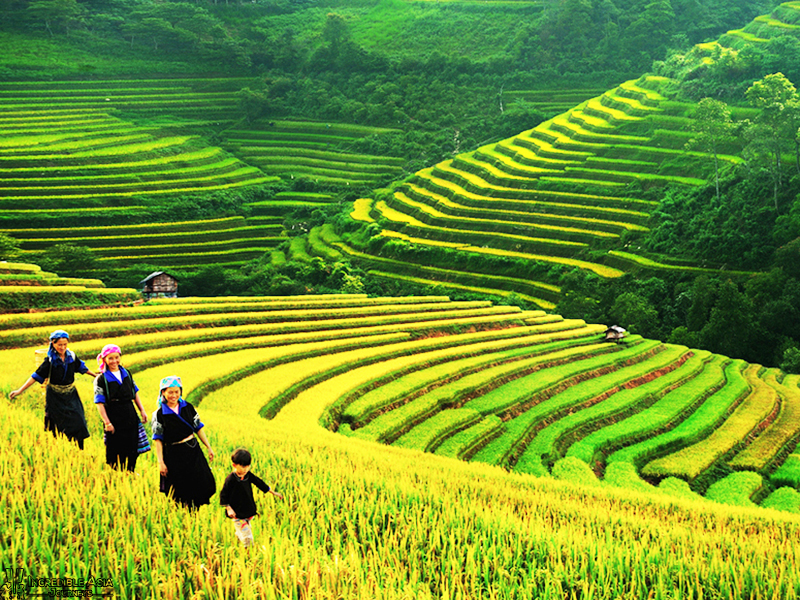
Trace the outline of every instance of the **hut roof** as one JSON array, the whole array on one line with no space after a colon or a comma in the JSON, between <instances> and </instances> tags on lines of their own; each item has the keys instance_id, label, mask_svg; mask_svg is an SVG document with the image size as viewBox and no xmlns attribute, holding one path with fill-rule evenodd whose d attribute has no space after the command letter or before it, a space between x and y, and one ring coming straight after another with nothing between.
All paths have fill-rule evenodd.
<instances>
[{"instance_id":1,"label":"hut roof","mask_svg":"<svg viewBox=\"0 0 800 600\"><path fill-rule=\"evenodd\" d=\"M141 285L146 283L158 276L163 274L168 276L177 281L177 278L176 278L168 273L161 271L156 271L151 274L141 281L138 283Z\"/></svg>"}]
</instances>

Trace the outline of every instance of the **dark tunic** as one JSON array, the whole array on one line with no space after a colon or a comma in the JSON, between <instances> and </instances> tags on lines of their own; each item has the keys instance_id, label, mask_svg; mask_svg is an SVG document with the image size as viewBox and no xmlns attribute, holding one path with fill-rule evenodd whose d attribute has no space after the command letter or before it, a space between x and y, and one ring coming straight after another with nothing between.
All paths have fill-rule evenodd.
<instances>
[{"instance_id":1,"label":"dark tunic","mask_svg":"<svg viewBox=\"0 0 800 600\"><path fill-rule=\"evenodd\" d=\"M220 495L220 504L223 506L230 506L234 511L237 519L246 519L257 515L257 508L255 503L252 489L252 485L258 487L262 492L266 493L270 491L269 485L252 473L248 472L241 480L234 472L228 475L223 485Z\"/></svg>"},{"instance_id":2,"label":"dark tunic","mask_svg":"<svg viewBox=\"0 0 800 600\"><path fill-rule=\"evenodd\" d=\"M48 356L31 376L36 382L43 383L49 378L46 392L44 424L46 430L51 431L55 435L58 431L70 439L80 442L89 437L83 406L74 384L75 373L87 373L88 369L82 360L78 359L71 350L67 350L64 361L58 356L53 360Z\"/></svg>"},{"instance_id":3,"label":"dark tunic","mask_svg":"<svg viewBox=\"0 0 800 600\"><path fill-rule=\"evenodd\" d=\"M194 435L204 426L192 405L180 399L177 414L163 402L153 416L152 427L154 440L160 440L163 445L163 457L168 471L166 476L161 476L160 491L168 495L172 494L173 498L180 503L192 508L208 503L216 490L215 480L198 442ZM193 436L186 442L180 442L189 436Z\"/></svg>"},{"instance_id":4,"label":"dark tunic","mask_svg":"<svg viewBox=\"0 0 800 600\"><path fill-rule=\"evenodd\" d=\"M95 404L105 404L106 413L114 428L114 433L105 432L104 441L106 445L106 462L113 467L119 465L128 470L133 471L138 457L138 437L140 420L137 415L134 400L138 389L131 374L124 368L120 367L121 382L113 375L107 372L99 374L94 383Z\"/></svg>"}]
</instances>

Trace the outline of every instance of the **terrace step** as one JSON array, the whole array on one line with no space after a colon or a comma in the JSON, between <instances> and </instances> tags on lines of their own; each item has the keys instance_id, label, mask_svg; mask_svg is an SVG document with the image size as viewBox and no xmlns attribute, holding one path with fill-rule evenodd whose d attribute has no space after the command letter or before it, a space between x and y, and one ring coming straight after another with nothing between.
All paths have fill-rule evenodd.
<instances>
[{"instance_id":1,"label":"terrace step","mask_svg":"<svg viewBox=\"0 0 800 600\"><path fill-rule=\"evenodd\" d=\"M644 466L642 470L643 474L656 476L673 475L693 479L705 471L758 429L759 425L773 412L778 404L778 396L775 390L758 377L759 365L749 365L744 372L745 378L751 389L750 393L722 424L717 427L708 437L692 445L664 457L652 461Z\"/></svg>"}]
</instances>

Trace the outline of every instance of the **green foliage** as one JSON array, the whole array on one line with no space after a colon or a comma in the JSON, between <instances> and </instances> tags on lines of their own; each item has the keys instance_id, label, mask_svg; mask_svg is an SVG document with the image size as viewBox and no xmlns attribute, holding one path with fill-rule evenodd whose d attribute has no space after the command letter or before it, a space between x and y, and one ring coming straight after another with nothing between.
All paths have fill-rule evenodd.
<instances>
[{"instance_id":1,"label":"green foliage","mask_svg":"<svg viewBox=\"0 0 800 600\"><path fill-rule=\"evenodd\" d=\"M582 318L590 322L617 324L628 329L646 328L650 336L677 344L701 348L770 366L779 366L787 344L800 345L800 279L788 275L782 268L754 276L742 285L726 277L723 271L716 277L705 275L693 278L679 273L640 278L627 275L610 281L588 276L576 270L560 278L561 297L554 311L569 318Z\"/></svg>"},{"instance_id":2,"label":"green foliage","mask_svg":"<svg viewBox=\"0 0 800 600\"><path fill-rule=\"evenodd\" d=\"M16 258L19 254L19 248L20 244L19 241L5 233L0 233L0 260L5 261Z\"/></svg>"},{"instance_id":3,"label":"green foliage","mask_svg":"<svg viewBox=\"0 0 800 600\"><path fill-rule=\"evenodd\" d=\"M724 146L732 140L735 126L731 119L731 111L725 103L711 98L704 98L699 103L691 124L695 136L686 145L687 149L697 148L705 152L712 152L714 159L717 203L720 203L718 154Z\"/></svg>"},{"instance_id":4,"label":"green foliage","mask_svg":"<svg viewBox=\"0 0 800 600\"><path fill-rule=\"evenodd\" d=\"M98 267L96 254L91 248L66 242L56 244L39 254L32 257L32 262L39 265L46 271L56 272L60 275L78 277L90 274Z\"/></svg>"},{"instance_id":5,"label":"green foliage","mask_svg":"<svg viewBox=\"0 0 800 600\"><path fill-rule=\"evenodd\" d=\"M790 346L784 351L783 358L780 367L784 372L797 374L800 373L800 348L795 346Z\"/></svg>"}]
</instances>

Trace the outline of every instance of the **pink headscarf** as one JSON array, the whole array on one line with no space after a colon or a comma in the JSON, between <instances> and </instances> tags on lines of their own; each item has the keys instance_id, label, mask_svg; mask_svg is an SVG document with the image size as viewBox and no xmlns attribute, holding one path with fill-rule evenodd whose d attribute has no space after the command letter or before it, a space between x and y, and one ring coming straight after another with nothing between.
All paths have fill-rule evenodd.
<instances>
[{"instance_id":1,"label":"pink headscarf","mask_svg":"<svg viewBox=\"0 0 800 600\"><path fill-rule=\"evenodd\" d=\"M121 355L121 350L118 345L112 344L108 344L104 346L100 353L97 357L98 366L100 372L105 372L106 369L105 358L109 355L113 353L117 353Z\"/></svg>"}]
</instances>

